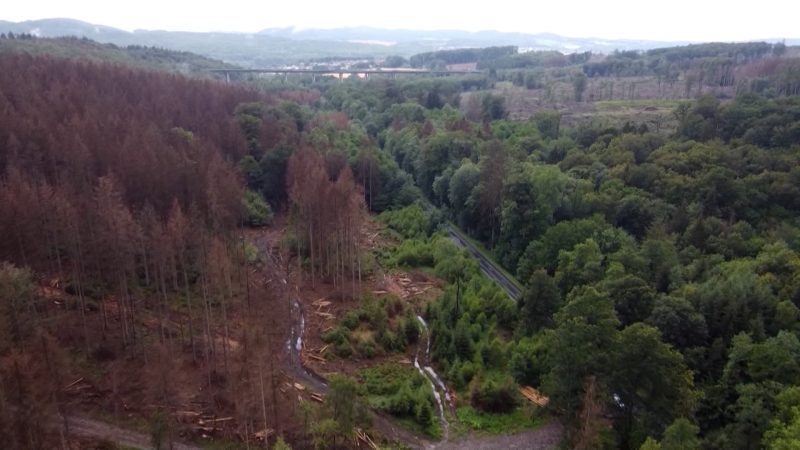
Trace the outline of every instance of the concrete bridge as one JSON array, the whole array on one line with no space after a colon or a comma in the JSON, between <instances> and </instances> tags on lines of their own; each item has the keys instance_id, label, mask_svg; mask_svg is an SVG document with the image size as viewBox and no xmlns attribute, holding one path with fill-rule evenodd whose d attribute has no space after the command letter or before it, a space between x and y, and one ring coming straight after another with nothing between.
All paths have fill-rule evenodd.
<instances>
[{"instance_id":1,"label":"concrete bridge","mask_svg":"<svg viewBox=\"0 0 800 450\"><path fill-rule=\"evenodd\" d=\"M382 69L295 69L273 68L268 68L264 69L210 69L208 72L222 74L225 76L226 81L230 82L231 74L268 74L283 75L285 80L290 74L312 74L312 81L315 81L317 75L324 76L333 76L341 80L347 77L354 76L361 78L368 78L372 75L388 75L395 79L397 75L420 75L441 76L475 74L480 74L484 72L480 71L437 71L421 69L392 68Z\"/></svg>"}]
</instances>

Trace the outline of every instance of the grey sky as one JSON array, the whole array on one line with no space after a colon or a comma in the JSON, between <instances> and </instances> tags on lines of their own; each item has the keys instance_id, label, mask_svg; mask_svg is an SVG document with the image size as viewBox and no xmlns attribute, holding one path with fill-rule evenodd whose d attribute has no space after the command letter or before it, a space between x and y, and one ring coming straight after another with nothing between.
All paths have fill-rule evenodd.
<instances>
[{"instance_id":1,"label":"grey sky","mask_svg":"<svg viewBox=\"0 0 800 450\"><path fill-rule=\"evenodd\" d=\"M797 19L800 15L800 1L796 0L712 0L675 0L656 2L636 0L529 0L525 1L495 0L490 1L420 0L385 1L375 0L282 0L278 1L234 0L139 0L133 1L34 0L22 2L7 1L0 11L0 19L13 21L57 17L67 17L129 30L138 28L192 31L230 31L253 32L269 27L331 28L362 25L386 28L488 30L529 32L551 32L567 36L664 40L728 41L767 38L799 38Z\"/></svg>"}]
</instances>

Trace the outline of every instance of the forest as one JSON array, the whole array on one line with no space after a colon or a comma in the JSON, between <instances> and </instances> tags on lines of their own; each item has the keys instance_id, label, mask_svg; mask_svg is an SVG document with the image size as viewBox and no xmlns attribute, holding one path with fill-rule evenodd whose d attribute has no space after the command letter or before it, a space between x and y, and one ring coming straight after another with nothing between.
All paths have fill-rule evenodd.
<instances>
[{"instance_id":1,"label":"forest","mask_svg":"<svg viewBox=\"0 0 800 450\"><path fill-rule=\"evenodd\" d=\"M631 116L621 123L597 115L571 123L559 109L534 111L527 119L509 118L509 97L495 88L522 69L523 81L543 75L509 48L422 54L411 65L495 61L493 71L463 77L290 81L253 79L230 83L114 63L13 51L0 52L0 335L0 435L10 448L85 448L69 438L70 418L88 417L143 431L156 449L210 438L221 447L348 448L374 439L381 446L425 447L418 443L480 438L555 429L562 447L580 449L788 449L797 446L800 422L800 100L797 96L795 63L778 44L701 45L608 56L602 66L581 53L556 62L552 54L523 57L556 70L574 66L587 78L675 69L681 83L702 68L705 84L747 86L728 95L699 90L670 105L670 128ZM520 284L517 300L486 275L482 262L451 239L452 229L465 233L474 248ZM548 401L532 404L529 387ZM580 83L571 82L577 105Z\"/></svg>"}]
</instances>

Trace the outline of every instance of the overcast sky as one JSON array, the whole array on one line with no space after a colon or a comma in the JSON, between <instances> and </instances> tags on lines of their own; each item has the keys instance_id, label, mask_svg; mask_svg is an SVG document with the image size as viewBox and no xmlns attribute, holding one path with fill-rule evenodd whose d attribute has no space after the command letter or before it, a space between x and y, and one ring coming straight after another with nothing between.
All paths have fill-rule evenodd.
<instances>
[{"instance_id":1,"label":"overcast sky","mask_svg":"<svg viewBox=\"0 0 800 450\"><path fill-rule=\"evenodd\" d=\"M385 28L487 30L514 31L532 33L551 32L567 36L664 40L747 40L765 38L800 38L800 0L671 0L663 1L621 0L493 0L489 1L423 0L384 1L378 0L261 0L131 0L127 1L45 0L7 1L0 10L0 19L15 21L57 17L67 17L129 30L140 29L156 29L188 31L230 31L253 32L270 27L331 28L362 25Z\"/></svg>"}]
</instances>

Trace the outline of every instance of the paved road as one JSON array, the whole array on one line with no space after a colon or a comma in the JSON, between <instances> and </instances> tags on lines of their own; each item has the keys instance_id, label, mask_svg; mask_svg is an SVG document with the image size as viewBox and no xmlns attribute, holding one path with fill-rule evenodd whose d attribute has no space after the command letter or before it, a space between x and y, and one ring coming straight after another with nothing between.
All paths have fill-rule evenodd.
<instances>
[{"instance_id":1,"label":"paved road","mask_svg":"<svg viewBox=\"0 0 800 450\"><path fill-rule=\"evenodd\" d=\"M505 274L495 262L485 256L455 227L449 222L446 227L448 233L454 242L459 246L466 249L472 258L478 262L480 268L485 275L496 282L509 296L513 300L517 301L521 295L521 290L514 281L507 276Z\"/></svg>"}]
</instances>

